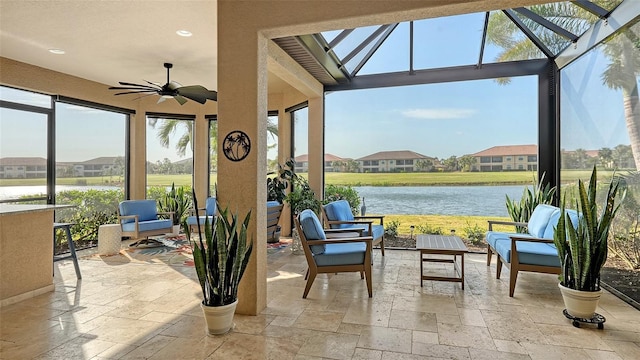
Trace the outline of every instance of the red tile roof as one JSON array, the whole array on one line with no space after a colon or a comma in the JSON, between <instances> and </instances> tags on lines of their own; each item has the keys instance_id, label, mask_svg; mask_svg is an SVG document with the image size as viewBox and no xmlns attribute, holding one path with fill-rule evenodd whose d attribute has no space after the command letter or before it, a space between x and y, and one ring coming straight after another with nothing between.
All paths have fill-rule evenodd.
<instances>
[{"instance_id":1,"label":"red tile roof","mask_svg":"<svg viewBox=\"0 0 640 360\"><path fill-rule=\"evenodd\" d=\"M4 158L0 158L0 165L5 166L16 166L20 165L25 166L35 166L33 165L41 166L45 166L47 163L46 159L41 157L6 157Z\"/></svg>"},{"instance_id":2,"label":"red tile roof","mask_svg":"<svg viewBox=\"0 0 640 360\"><path fill-rule=\"evenodd\" d=\"M326 153L324 155L324 161L326 162L328 161L345 160L344 158L341 158L332 154ZM308 160L308 154L305 154L297 156L294 160L297 162L307 162Z\"/></svg>"},{"instance_id":3,"label":"red tile roof","mask_svg":"<svg viewBox=\"0 0 640 360\"><path fill-rule=\"evenodd\" d=\"M533 155L537 155L537 145L507 145L503 146L495 146L470 155L475 157L484 156L502 156Z\"/></svg>"},{"instance_id":4,"label":"red tile roof","mask_svg":"<svg viewBox=\"0 0 640 360\"><path fill-rule=\"evenodd\" d=\"M394 160L417 159L434 159L412 151L406 150L401 150L399 151L385 151L379 152L356 159L356 160L360 161L371 160Z\"/></svg>"}]
</instances>

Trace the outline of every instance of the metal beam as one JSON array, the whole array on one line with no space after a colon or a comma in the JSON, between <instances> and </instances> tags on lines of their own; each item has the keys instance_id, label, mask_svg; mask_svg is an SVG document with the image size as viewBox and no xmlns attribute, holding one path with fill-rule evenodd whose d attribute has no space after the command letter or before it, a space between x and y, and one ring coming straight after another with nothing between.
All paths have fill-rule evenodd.
<instances>
[{"instance_id":1,"label":"metal beam","mask_svg":"<svg viewBox=\"0 0 640 360\"><path fill-rule=\"evenodd\" d=\"M377 41L360 62L351 73L349 76L354 77L369 60L372 56L379 48L393 31L397 27L398 23L395 23L390 26L380 37Z\"/></svg>"},{"instance_id":2,"label":"metal beam","mask_svg":"<svg viewBox=\"0 0 640 360\"><path fill-rule=\"evenodd\" d=\"M514 23L534 44L536 46L549 58L553 58L555 56L538 37L523 23L521 19L517 17L513 10L508 9L503 11L507 17L513 21Z\"/></svg>"},{"instance_id":3,"label":"metal beam","mask_svg":"<svg viewBox=\"0 0 640 360\"><path fill-rule=\"evenodd\" d=\"M363 41L353 50L347 55L342 59L340 60L342 64L346 64L348 62L367 46L368 44L381 34L384 30L391 25L382 25L377 29Z\"/></svg>"},{"instance_id":4,"label":"metal beam","mask_svg":"<svg viewBox=\"0 0 640 360\"><path fill-rule=\"evenodd\" d=\"M572 2L577 6L597 16L602 19L606 18L609 15L610 11L603 8L597 5L590 1L584 0L576 0Z\"/></svg>"},{"instance_id":5,"label":"metal beam","mask_svg":"<svg viewBox=\"0 0 640 360\"><path fill-rule=\"evenodd\" d=\"M640 16L640 1L632 0L624 0L611 13L608 18L599 20L595 23L585 32L580 37L573 45L566 48L558 54L555 60L557 66L560 70L565 67L573 61L593 48L620 29L626 26Z\"/></svg>"},{"instance_id":6,"label":"metal beam","mask_svg":"<svg viewBox=\"0 0 640 360\"><path fill-rule=\"evenodd\" d=\"M521 8L514 8L515 11L537 23L559 35L574 42L578 39L578 36L557 25L554 23L528 9L520 7Z\"/></svg>"},{"instance_id":7,"label":"metal beam","mask_svg":"<svg viewBox=\"0 0 640 360\"><path fill-rule=\"evenodd\" d=\"M325 91L334 91L377 88L411 85L429 84L499 78L532 75L536 75L547 72L550 59L536 59L511 62L485 64L481 69L473 65L423 70L417 70L412 74L408 71L397 72L381 74L363 75L355 77L347 84L342 84L325 86Z\"/></svg>"},{"instance_id":8,"label":"metal beam","mask_svg":"<svg viewBox=\"0 0 640 360\"><path fill-rule=\"evenodd\" d=\"M349 76L347 72L342 69L341 64L333 52L329 52L325 51L326 42L323 41L323 38L319 40L314 34L309 35L301 35L296 37L301 44L318 62L337 82L349 82Z\"/></svg>"},{"instance_id":9,"label":"metal beam","mask_svg":"<svg viewBox=\"0 0 640 360\"><path fill-rule=\"evenodd\" d=\"M356 29L345 29L337 36L330 42L328 43L328 47L326 51L332 50L334 48L352 32Z\"/></svg>"},{"instance_id":10,"label":"metal beam","mask_svg":"<svg viewBox=\"0 0 640 360\"><path fill-rule=\"evenodd\" d=\"M480 52L478 61L477 66L478 68L482 67L483 56L485 47L488 25L490 14L489 12L486 12L481 41Z\"/></svg>"}]
</instances>

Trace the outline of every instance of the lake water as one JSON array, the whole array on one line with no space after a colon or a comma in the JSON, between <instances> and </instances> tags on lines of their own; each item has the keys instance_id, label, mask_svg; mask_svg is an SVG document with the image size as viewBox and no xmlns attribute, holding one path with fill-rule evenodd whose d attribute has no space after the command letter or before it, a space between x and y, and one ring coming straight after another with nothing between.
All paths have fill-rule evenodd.
<instances>
[{"instance_id":1,"label":"lake water","mask_svg":"<svg viewBox=\"0 0 640 360\"><path fill-rule=\"evenodd\" d=\"M366 213L384 214L465 215L494 216L508 216L505 204L507 195L512 199L520 199L525 186L521 185L511 186L440 186L418 187L375 187L367 186L354 188L360 196L365 198L366 208Z\"/></svg>"},{"instance_id":2,"label":"lake water","mask_svg":"<svg viewBox=\"0 0 640 360\"><path fill-rule=\"evenodd\" d=\"M521 184L512 186L440 186L418 187L376 187L366 186L354 188L360 196L365 198L368 213L382 214L467 215L494 216L508 216L505 204L505 195L518 200L521 196L524 188ZM0 200L15 198L21 195L34 195L46 193L46 186L14 186L10 187L0 187ZM58 186L57 190L86 190L90 188L106 190L117 188L108 186Z\"/></svg>"}]
</instances>

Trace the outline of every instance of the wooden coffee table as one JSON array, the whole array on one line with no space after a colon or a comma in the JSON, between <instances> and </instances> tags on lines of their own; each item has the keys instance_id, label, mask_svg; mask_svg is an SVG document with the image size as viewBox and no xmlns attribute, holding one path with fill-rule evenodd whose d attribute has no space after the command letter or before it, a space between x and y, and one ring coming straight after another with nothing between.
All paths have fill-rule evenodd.
<instances>
[{"instance_id":1,"label":"wooden coffee table","mask_svg":"<svg viewBox=\"0 0 640 360\"><path fill-rule=\"evenodd\" d=\"M421 279L420 283L422 288L424 280L447 281L460 282L464 291L464 254L468 252L467 248L460 238L456 236L436 235L417 235L416 240L416 249L420 251L420 261ZM425 276L423 270L423 262L453 263L456 277L436 276ZM448 259L427 257L424 255L453 255L453 259ZM457 257L461 256L460 266L458 266Z\"/></svg>"}]
</instances>

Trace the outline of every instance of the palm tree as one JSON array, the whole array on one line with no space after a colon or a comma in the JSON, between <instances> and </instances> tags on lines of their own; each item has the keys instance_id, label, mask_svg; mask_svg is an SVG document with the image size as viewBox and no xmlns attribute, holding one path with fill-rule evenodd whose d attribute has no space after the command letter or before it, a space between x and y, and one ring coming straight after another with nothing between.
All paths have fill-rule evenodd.
<instances>
[{"instance_id":1,"label":"palm tree","mask_svg":"<svg viewBox=\"0 0 640 360\"><path fill-rule=\"evenodd\" d=\"M603 53L611 61L602 75L602 82L613 90L622 90L626 124L636 167L640 169L640 101L638 95L637 76L640 72L640 53L637 49L640 41L630 27L621 30L604 44ZM502 12L494 12L490 17L488 29L487 41L504 49L497 57L496 61L506 61L539 58L545 57L534 44L521 34L520 30ZM575 34L580 34L596 20L592 14L567 2L554 3L532 6L528 9L548 19L553 19L556 24ZM567 45L567 41L550 31L541 32L541 25L527 18L522 18L526 26L539 36L540 40L549 47L550 51L556 54ZM614 8L618 1L602 1L599 5L605 8ZM497 79L501 83L508 83L510 79Z\"/></svg>"},{"instance_id":2,"label":"palm tree","mask_svg":"<svg viewBox=\"0 0 640 360\"><path fill-rule=\"evenodd\" d=\"M151 118L149 121L150 126L155 129L157 125L159 130L156 135L161 145L166 148L170 147L170 141L171 135L177 133L180 128L184 129L175 145L176 153L180 156L185 156L187 148L193 151L193 131L194 121L190 120L166 119ZM217 123L213 123L209 128L210 145L211 167L216 169L216 164L217 156L216 156L218 132ZM278 126L277 122L268 117L267 130L268 134L275 139L278 134Z\"/></svg>"}]
</instances>

